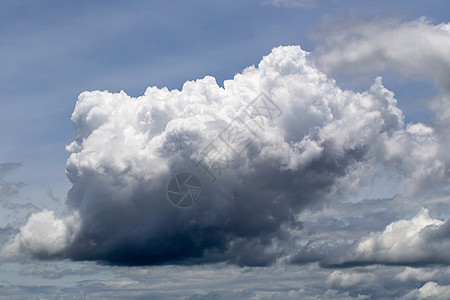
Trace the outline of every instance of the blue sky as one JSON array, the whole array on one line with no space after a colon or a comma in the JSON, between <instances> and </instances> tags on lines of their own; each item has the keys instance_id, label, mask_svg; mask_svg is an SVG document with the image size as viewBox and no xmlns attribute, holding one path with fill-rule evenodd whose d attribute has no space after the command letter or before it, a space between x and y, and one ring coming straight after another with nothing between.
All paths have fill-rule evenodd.
<instances>
[{"instance_id":1,"label":"blue sky","mask_svg":"<svg viewBox=\"0 0 450 300\"><path fill-rule=\"evenodd\" d=\"M4 229L8 223L17 228L23 224L31 213L46 208L60 214L64 212L67 193L72 185L64 173L68 154L64 148L74 140L75 130L70 118L80 93L95 90L115 92L124 91L132 97L142 96L149 85L181 90L186 81L200 79L208 75L214 76L219 86L247 67L257 64L277 46L300 45L302 49L314 53L322 51L330 40L330 32L349 21L380 23L392 19L407 23L424 16L434 25L449 22L450 4L446 1L410 1L406 4L399 1L322 1L318 0L250 1L23 1L0 0L0 134L2 142L0 149L0 163L16 162L22 165L5 174L4 181L23 183L18 192L4 197L21 204L31 203L35 208L20 208L12 212L6 209L2 211ZM394 93L407 123L421 122L434 125L433 114L428 107L430 100L439 95L440 87L427 76L404 76L394 67L381 70L372 70L361 75L334 68L329 74L341 88L362 92L368 90L378 75L383 75L383 85ZM152 271L148 269L129 270L90 264L82 272L78 264L65 260L55 268L78 270L54 280L42 279L42 274L20 275L20 271L29 268L16 262L2 264L8 271L0 272L1 280L24 289L39 277L39 286L50 285L50 290L79 285L88 290L96 288L83 281L103 276L137 281L140 289L145 281L139 274ZM376 179L371 189L376 191L364 197L385 195L383 187L388 178ZM407 212L397 217L387 217L386 222L414 216L417 212ZM46 262L34 261L35 266L53 269ZM225 271L234 281L233 272L238 272L231 267ZM315 266L318 278L323 271ZM305 279L307 272L298 276ZM257 269L255 277L262 275ZM221 269L213 265L212 270ZM182 268L181 273L190 271Z\"/></svg>"}]
</instances>

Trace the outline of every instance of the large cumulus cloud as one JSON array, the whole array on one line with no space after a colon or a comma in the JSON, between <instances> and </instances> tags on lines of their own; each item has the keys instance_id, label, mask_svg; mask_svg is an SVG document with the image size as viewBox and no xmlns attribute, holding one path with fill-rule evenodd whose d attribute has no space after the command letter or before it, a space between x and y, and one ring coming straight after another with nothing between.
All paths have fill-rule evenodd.
<instances>
[{"instance_id":1,"label":"large cumulus cloud","mask_svg":"<svg viewBox=\"0 0 450 300\"><path fill-rule=\"evenodd\" d=\"M34 227L27 224L6 249L36 248L40 254L57 255L74 259L99 260L117 264L155 264L173 262L192 263L224 261L241 265L266 265L286 254L292 230L302 228L296 217L307 205L321 201L343 189L354 188L379 164L405 171L405 182L423 183L431 175L445 177L446 163L438 158L440 151L432 129L421 123L404 127L402 112L397 108L395 96L382 85L381 78L377 78L369 90L361 93L340 89L335 82L316 68L307 53L298 46L277 47L256 66L251 66L220 87L212 77L186 82L181 91L150 86L142 97L132 98L123 92L111 93L104 91L85 92L80 95L72 116L77 138L67 147L70 156L67 162L66 173L73 185L68 195L67 207L72 214L70 226L46 212L31 216L29 224L46 217L47 229L60 233L46 243L40 234L27 234ZM190 172L201 180L204 189L200 203L188 209L175 208L166 198L166 186L171 177L180 172ZM229 126L246 131L251 144L238 153L223 142L224 132ZM226 167L220 171L204 168L212 163L204 151L212 142L227 159ZM265 110L258 97L266 98L274 110ZM412 156L403 157L404 146L412 152ZM423 140L428 141L425 155L422 150Z\"/></svg>"}]
</instances>

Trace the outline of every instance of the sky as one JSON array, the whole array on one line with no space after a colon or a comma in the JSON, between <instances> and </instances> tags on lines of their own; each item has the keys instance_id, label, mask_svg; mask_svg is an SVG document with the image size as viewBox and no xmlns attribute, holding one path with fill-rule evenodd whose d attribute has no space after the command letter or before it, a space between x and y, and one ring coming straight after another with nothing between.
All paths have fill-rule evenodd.
<instances>
[{"instance_id":1,"label":"sky","mask_svg":"<svg viewBox=\"0 0 450 300\"><path fill-rule=\"evenodd\" d=\"M123 298L182 299L450 299L450 157L447 150L450 145L450 6L448 1L362 1L280 0L208 1L0 1L0 251L0 299L56 298L99 299Z\"/></svg>"}]
</instances>

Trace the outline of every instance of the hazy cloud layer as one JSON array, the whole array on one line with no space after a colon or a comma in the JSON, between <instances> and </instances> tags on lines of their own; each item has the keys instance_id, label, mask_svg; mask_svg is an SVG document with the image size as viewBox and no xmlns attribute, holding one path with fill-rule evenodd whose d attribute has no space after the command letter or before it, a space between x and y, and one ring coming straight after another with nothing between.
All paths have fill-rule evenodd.
<instances>
[{"instance_id":1,"label":"hazy cloud layer","mask_svg":"<svg viewBox=\"0 0 450 300\"><path fill-rule=\"evenodd\" d=\"M20 188L23 184L21 183L10 183L5 181L4 178L7 173L21 166L21 164L17 163L1 163L0 166L0 198L2 203L5 203L7 197L9 197L17 193Z\"/></svg>"},{"instance_id":2,"label":"hazy cloud layer","mask_svg":"<svg viewBox=\"0 0 450 300\"><path fill-rule=\"evenodd\" d=\"M450 23L445 23L433 25L430 20L424 17L408 22L400 22L396 20L352 21L343 22L339 24L329 24L324 35L327 42L315 53L317 62L328 74L345 73L357 76L369 72L373 73L385 69L389 69L410 78L421 79L432 79L439 89L439 94L429 103L429 107L434 111L438 120L447 124L446 129L442 132L448 136L448 125L450 121L450 109L448 104L450 100L450 57L447 52L450 47ZM448 137L445 138L448 147Z\"/></svg>"},{"instance_id":3,"label":"hazy cloud layer","mask_svg":"<svg viewBox=\"0 0 450 300\"><path fill-rule=\"evenodd\" d=\"M317 5L317 0L270 0L265 2L267 4L273 5L279 7L302 8L311 8Z\"/></svg>"},{"instance_id":4,"label":"hazy cloud layer","mask_svg":"<svg viewBox=\"0 0 450 300\"><path fill-rule=\"evenodd\" d=\"M450 46L450 24L446 23L434 25L427 18L422 18L409 22L400 22L396 20L383 20L365 21L351 20L328 27L326 33L327 37L325 46L316 53L319 63L327 72L344 71L352 74L363 73L370 71L379 71L386 68L390 68L409 77L428 77L434 79L443 88L450 88L447 78L450 73L450 58L447 50Z\"/></svg>"},{"instance_id":5,"label":"hazy cloud layer","mask_svg":"<svg viewBox=\"0 0 450 300\"><path fill-rule=\"evenodd\" d=\"M277 265L266 267L238 267L225 264L210 264L194 266L113 267L86 262L60 262L53 263L38 262L20 269L20 274L33 282L40 283L34 286L12 285L5 282L0 282L3 297L23 299L39 296L50 299L58 299L70 295L77 299L89 298L130 299L139 299L151 297L153 299L302 299L375 299L383 298L394 299L415 299L420 295L425 298L442 299L449 284L448 280L449 270L441 267L438 271L428 268L407 268L396 266L369 266L338 270L320 268L316 263L303 266L285 265ZM69 281L75 282L72 287L58 285L57 280L62 277L64 282ZM399 275L406 273L423 274L419 276L410 276L407 280Z\"/></svg>"}]
</instances>

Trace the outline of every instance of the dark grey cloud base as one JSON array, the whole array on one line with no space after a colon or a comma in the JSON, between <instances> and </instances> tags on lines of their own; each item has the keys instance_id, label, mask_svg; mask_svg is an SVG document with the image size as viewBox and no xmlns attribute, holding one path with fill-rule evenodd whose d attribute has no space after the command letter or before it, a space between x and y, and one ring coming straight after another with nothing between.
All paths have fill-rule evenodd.
<instances>
[{"instance_id":1,"label":"dark grey cloud base","mask_svg":"<svg viewBox=\"0 0 450 300\"><path fill-rule=\"evenodd\" d=\"M221 193L221 181L206 188L201 200L197 205L186 210L176 209L167 201L164 180L161 180L161 188L150 193L137 188L128 200L135 205L128 207L115 205L105 201L103 206L89 207L79 206L83 221L79 234L68 250L68 256L74 259L107 261L112 263L136 265L170 263L195 263L225 261L242 265L267 265L273 263L282 253L281 248L267 254L267 248L274 239L286 242L291 237L282 227L299 226L294 214L312 202L321 200L330 190L334 183L346 170L346 165L364 158L364 154L357 151L350 151L340 160L330 157L301 171L280 171L278 167L268 167L265 163L255 167L254 175L237 177L239 174L233 173L233 188ZM87 200L74 197L75 186L69 194L69 203L82 203ZM94 181L96 193L89 197L108 197L107 191L99 191L99 185Z\"/></svg>"}]
</instances>

